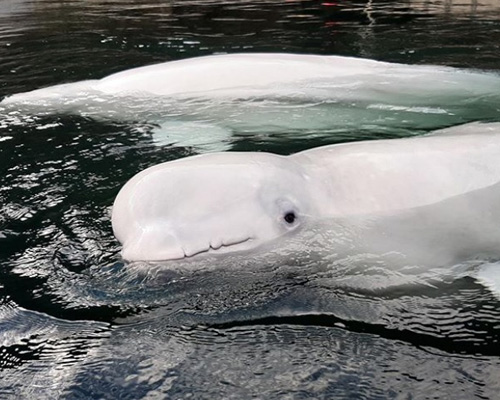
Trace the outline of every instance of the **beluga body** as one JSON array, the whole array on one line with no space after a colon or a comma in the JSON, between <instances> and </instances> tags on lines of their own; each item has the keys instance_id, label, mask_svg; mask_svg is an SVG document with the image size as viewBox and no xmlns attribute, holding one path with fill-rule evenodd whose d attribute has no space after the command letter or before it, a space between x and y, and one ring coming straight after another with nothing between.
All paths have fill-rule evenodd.
<instances>
[{"instance_id":1,"label":"beluga body","mask_svg":"<svg viewBox=\"0 0 500 400\"><path fill-rule=\"evenodd\" d=\"M125 70L100 78L60 84L22 93L10 94L0 101L0 119L6 124L32 123L34 116L78 115L98 121L116 121L150 133L154 144L160 146L171 145L194 148L197 153L229 150L237 137L258 135L260 140L276 135L291 137L309 132L317 137L328 138L332 131L348 135L355 131L369 132L375 125L388 134L422 133L441 127L483 119L490 120L498 117L497 105L500 99L500 77L498 73L441 66L397 64L367 59L338 56L268 53L243 53L205 56L172 61Z\"/></svg>"},{"instance_id":2,"label":"beluga body","mask_svg":"<svg viewBox=\"0 0 500 400\"><path fill-rule=\"evenodd\" d=\"M351 225L356 233L350 242L361 251L379 252L400 251L417 262L443 264L478 255L499 256L500 247L500 123L483 124L473 123L435 132L431 135L410 138L359 142L321 147L286 156L267 153L233 152L204 154L155 165L137 174L120 191L113 206L112 221L114 233L123 246L122 255L125 260L163 261L203 257L207 254L217 254L258 251L265 243L285 244L291 233L319 225L333 230ZM339 252L338 243L332 243L332 252Z\"/></svg>"}]
</instances>

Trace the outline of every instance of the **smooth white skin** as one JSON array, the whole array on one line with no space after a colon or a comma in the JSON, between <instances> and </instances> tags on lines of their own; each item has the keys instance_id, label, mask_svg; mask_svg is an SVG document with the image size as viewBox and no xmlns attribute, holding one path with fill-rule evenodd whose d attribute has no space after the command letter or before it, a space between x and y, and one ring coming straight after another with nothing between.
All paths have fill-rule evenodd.
<instances>
[{"instance_id":1,"label":"smooth white skin","mask_svg":"<svg viewBox=\"0 0 500 400\"><path fill-rule=\"evenodd\" d=\"M83 91L96 91L108 94L151 94L164 96L185 95L210 92L210 96L228 94L224 90L237 89L241 95L244 87L253 92L260 87L304 80L349 76L360 74L371 74L399 67L417 71L422 68L379 62L371 60L334 56L299 55L287 54L254 54L215 55L162 63L126 70L98 80L90 80L67 84L58 85L11 96L4 100L4 104L32 99L58 97L66 94L70 89L74 92Z\"/></svg>"},{"instance_id":2,"label":"smooth white skin","mask_svg":"<svg viewBox=\"0 0 500 400\"><path fill-rule=\"evenodd\" d=\"M333 220L374 220L372 232L362 240L369 250L391 251L394 239L399 240L399 246L419 255L427 253L432 237L442 241L440 248L446 250L443 259L450 259L464 250L464 239L471 250L490 251L500 240L498 225L500 193L500 124L479 124L475 123L445 130L426 137L352 143L322 147L287 156L259 153L218 153L196 156L157 165L140 172L127 183L118 194L113 207L112 222L114 233L123 246L122 256L127 260L144 260L155 261L186 258L208 253L220 253L252 249L306 225ZM297 218L288 224L283 217L292 211Z\"/></svg>"},{"instance_id":3,"label":"smooth white skin","mask_svg":"<svg viewBox=\"0 0 500 400\"><path fill-rule=\"evenodd\" d=\"M302 55L278 53L249 53L205 56L130 69L97 80L89 80L53 86L10 96L2 101L3 105L68 97L75 97L83 93L99 93L108 95L135 96L145 95L187 97L202 95L212 97L241 97L279 92L289 84L293 84L292 90L284 90L282 93L301 97L296 88L302 83L306 84L303 89L307 92L319 82L319 88L324 84L334 82L344 98L363 98L362 90L357 89L360 83L365 87L377 90L379 96L392 91L391 87L397 81L398 87L397 93L401 96L405 85L424 95L429 92L439 95L440 87L446 88L448 94L453 87L457 94L463 92L465 88L472 95L476 92L482 93L498 83L498 76L446 67L397 64L359 58L336 56ZM372 94L368 92L366 96L373 98Z\"/></svg>"}]
</instances>

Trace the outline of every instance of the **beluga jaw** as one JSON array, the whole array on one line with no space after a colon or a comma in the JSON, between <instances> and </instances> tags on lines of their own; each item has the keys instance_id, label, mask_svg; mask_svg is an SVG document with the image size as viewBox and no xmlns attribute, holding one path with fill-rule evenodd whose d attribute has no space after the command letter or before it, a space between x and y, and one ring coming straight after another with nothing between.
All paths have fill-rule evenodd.
<instances>
[{"instance_id":1,"label":"beluga jaw","mask_svg":"<svg viewBox=\"0 0 500 400\"><path fill-rule=\"evenodd\" d=\"M215 153L196 156L156 165L141 172L132 178L120 191L113 206L112 221L114 234L123 245L122 256L127 261L162 261L192 258L205 255L249 250L298 228L314 207L306 188L311 182L304 168L287 157L263 153Z\"/></svg>"}]
</instances>

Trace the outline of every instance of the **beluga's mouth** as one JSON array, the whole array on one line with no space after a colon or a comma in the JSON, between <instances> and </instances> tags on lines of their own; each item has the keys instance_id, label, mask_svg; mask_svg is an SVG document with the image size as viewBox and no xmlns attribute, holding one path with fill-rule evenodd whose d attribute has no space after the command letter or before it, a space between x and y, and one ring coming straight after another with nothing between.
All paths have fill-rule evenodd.
<instances>
[{"instance_id":1,"label":"beluga's mouth","mask_svg":"<svg viewBox=\"0 0 500 400\"><path fill-rule=\"evenodd\" d=\"M227 249L231 248L231 251L234 251L234 247L252 241L253 237L246 237L248 238L229 241L211 241L207 247L202 248L190 249L182 248L183 256L177 259L192 258L193 258L203 254L222 253L226 252ZM238 250L243 250L246 248L242 248ZM172 259L176 259L178 258L170 258Z\"/></svg>"}]
</instances>

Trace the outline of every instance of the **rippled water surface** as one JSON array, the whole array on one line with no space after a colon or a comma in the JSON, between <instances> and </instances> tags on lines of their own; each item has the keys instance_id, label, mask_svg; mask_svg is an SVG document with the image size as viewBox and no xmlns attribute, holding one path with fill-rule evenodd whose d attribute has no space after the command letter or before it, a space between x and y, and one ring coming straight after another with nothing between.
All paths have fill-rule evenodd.
<instances>
[{"instance_id":1,"label":"rippled water surface","mask_svg":"<svg viewBox=\"0 0 500 400\"><path fill-rule=\"evenodd\" d=\"M287 99L181 106L164 102L112 108L106 116L65 110L37 113L13 108L0 110L0 398L209 398L405 398L497 399L500 392L500 301L470 276L480 259L449 268L406 267L396 255L336 254L324 248L321 228L291 238L285 250L271 246L258 252L177 265L124 264L111 230L110 209L119 188L137 172L153 164L215 149L270 151L286 154L321 145L355 140L407 136L463 122L500 121L499 94L494 85L472 95L428 96L414 107L408 89L396 106L340 103L307 99L294 103ZM500 6L496 0L324 1L98 1L0 0L0 97L56 84L98 78L132 67L214 53L255 52L283 52L354 56L408 64L428 64L486 71L494 76L500 72ZM194 129L212 129L210 141L192 144L183 134ZM158 127L169 130L168 138L155 136ZM166 129L157 111L168 113ZM129 118L117 118L122 110Z\"/></svg>"}]
</instances>

